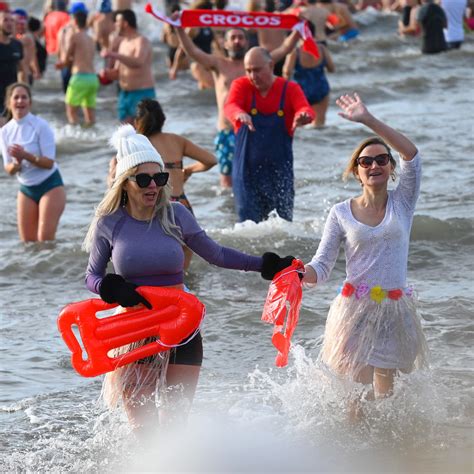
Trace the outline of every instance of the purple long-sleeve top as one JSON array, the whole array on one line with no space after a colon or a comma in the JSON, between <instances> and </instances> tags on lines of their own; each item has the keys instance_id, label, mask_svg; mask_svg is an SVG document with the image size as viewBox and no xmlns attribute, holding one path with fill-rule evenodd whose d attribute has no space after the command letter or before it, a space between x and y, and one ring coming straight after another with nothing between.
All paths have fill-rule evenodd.
<instances>
[{"instance_id":1,"label":"purple long-sleeve top","mask_svg":"<svg viewBox=\"0 0 474 474\"><path fill-rule=\"evenodd\" d=\"M163 229L158 219L154 219L151 224L147 221L139 221L130 216L125 209L121 208L114 213L99 219L97 226L86 272L86 287L98 295L101 282L105 275L108 262L111 258L116 273L137 285L156 286L169 286L183 283L184 252L181 244L174 238L164 233ZM220 267L249 271L261 271L262 258L246 254L234 249L221 246L209 237L199 225L193 215L180 203L172 202L176 225L181 229L183 242L193 251L210 263Z\"/></svg>"}]
</instances>

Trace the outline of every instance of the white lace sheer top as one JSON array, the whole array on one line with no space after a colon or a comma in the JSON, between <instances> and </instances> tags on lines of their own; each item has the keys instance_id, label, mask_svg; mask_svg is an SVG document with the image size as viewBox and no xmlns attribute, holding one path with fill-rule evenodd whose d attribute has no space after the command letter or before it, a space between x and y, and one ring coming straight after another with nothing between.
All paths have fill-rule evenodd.
<instances>
[{"instance_id":1,"label":"white lace sheer top","mask_svg":"<svg viewBox=\"0 0 474 474\"><path fill-rule=\"evenodd\" d=\"M355 286L365 284L370 287L379 286L387 290L407 287L406 283L409 241L415 206L420 192L421 170L421 159L419 153L410 161L400 160L400 179L398 185L393 191L389 191L385 214L381 223L376 226L370 226L357 221L351 212L351 198L331 207L324 229L321 241L315 255L309 264L316 271L318 284L328 279L337 259L341 244L343 244L346 258L346 281Z\"/></svg>"}]
</instances>

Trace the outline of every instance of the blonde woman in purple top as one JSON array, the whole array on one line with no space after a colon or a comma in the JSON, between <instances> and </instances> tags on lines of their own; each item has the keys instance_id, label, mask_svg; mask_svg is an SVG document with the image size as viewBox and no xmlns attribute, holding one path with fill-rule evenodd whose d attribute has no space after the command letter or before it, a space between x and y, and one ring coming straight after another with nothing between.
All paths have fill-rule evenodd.
<instances>
[{"instance_id":1,"label":"blonde woman in purple top","mask_svg":"<svg viewBox=\"0 0 474 474\"><path fill-rule=\"evenodd\" d=\"M398 371L409 372L416 366L422 366L426 361L426 345L411 289L406 280L410 232L421 179L421 158L415 145L406 137L373 116L367 109L358 94L341 96L336 102L342 110L339 115L348 120L362 123L378 135L364 140L354 151L345 172L345 176L353 175L362 185L361 195L337 204L330 210L316 255L305 267L306 271L303 282L309 284L322 283L328 279L339 253L339 248L343 244L346 260L346 277L340 293L333 302L328 315L321 354L322 360L336 373L368 387L365 395L368 399L388 397L393 391L394 379ZM396 162L391 153L390 146L401 156L399 183L393 191L388 191L388 182L395 179ZM361 417L361 407L358 399L351 406L350 414L353 419Z\"/></svg>"},{"instance_id":2,"label":"blonde woman in purple top","mask_svg":"<svg viewBox=\"0 0 474 474\"><path fill-rule=\"evenodd\" d=\"M270 252L260 257L248 255L231 248L221 246L207 236L190 211L179 203L170 201L171 188L168 182L169 173L164 171L165 165L161 157L146 136L136 133L132 125L123 125L111 139L117 151L115 180L99 205L83 245L90 253L86 276L86 285L92 291L99 294L104 301L128 307L140 304L150 307L149 303L135 291L139 285L172 287L183 290L184 245L212 264L225 268L261 272L263 278L272 279L275 273L291 264L292 256L281 258ZM191 404L198 380L203 354L201 334L197 333L191 340L176 348L118 369L106 375L103 387L103 398L109 407L115 407L121 399L132 426L140 432L158 422L158 412L155 400L159 397L159 387L179 387L179 390L167 390L167 397L186 400L185 415ZM110 259L116 273L105 273ZM160 416L167 413L160 410Z\"/></svg>"}]
</instances>

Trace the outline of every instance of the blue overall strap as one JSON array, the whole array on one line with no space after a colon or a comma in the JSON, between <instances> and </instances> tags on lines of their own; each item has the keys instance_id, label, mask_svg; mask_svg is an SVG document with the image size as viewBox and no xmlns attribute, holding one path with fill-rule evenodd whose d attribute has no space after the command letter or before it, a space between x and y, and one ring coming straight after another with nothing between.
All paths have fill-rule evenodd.
<instances>
[{"instance_id":1,"label":"blue overall strap","mask_svg":"<svg viewBox=\"0 0 474 474\"><path fill-rule=\"evenodd\" d=\"M284 106L285 102L286 92L288 84L288 81L285 81L280 100L279 109L277 113L281 111L281 115L283 115Z\"/></svg>"},{"instance_id":2,"label":"blue overall strap","mask_svg":"<svg viewBox=\"0 0 474 474\"><path fill-rule=\"evenodd\" d=\"M281 94L279 108L277 112L278 115L281 116L283 115L283 111L285 102L286 92L288 84L288 81L285 81ZM256 94L255 89L252 94L251 108L250 113L252 115L256 115L258 111L256 107Z\"/></svg>"}]
</instances>

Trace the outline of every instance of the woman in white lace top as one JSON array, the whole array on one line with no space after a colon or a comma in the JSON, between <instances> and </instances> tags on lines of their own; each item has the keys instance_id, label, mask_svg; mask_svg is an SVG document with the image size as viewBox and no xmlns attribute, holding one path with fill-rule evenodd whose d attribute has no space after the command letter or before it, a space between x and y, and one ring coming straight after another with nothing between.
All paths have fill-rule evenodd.
<instances>
[{"instance_id":1,"label":"woman in white lace top","mask_svg":"<svg viewBox=\"0 0 474 474\"><path fill-rule=\"evenodd\" d=\"M344 173L345 177L353 175L362 185L362 195L337 204L330 210L319 247L311 262L305 266L304 283L311 284L321 283L327 280L338 256L341 243L344 248L346 260L346 277L340 293L332 303L327 320L321 358L334 372L370 387L365 398L390 396L397 371L407 372L426 363L426 345L411 289L406 281L409 239L415 206L419 194L421 173L421 160L417 148L409 139L376 118L368 111L358 94L341 96L336 102L343 111L338 114L347 120L362 123L378 135L364 140L355 150ZM401 160L398 185L394 191L388 191L388 181L395 178L396 161L391 154L390 147L399 153ZM362 413L357 400L351 407L351 418L358 418Z\"/></svg>"}]
</instances>

